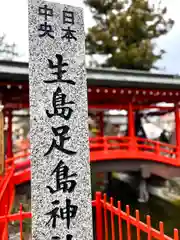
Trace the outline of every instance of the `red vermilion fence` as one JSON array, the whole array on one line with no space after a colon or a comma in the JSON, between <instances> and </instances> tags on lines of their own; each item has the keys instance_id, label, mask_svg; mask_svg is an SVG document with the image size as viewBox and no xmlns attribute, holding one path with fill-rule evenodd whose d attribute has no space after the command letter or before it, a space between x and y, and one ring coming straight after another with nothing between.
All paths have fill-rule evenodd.
<instances>
[{"instance_id":1,"label":"red vermilion fence","mask_svg":"<svg viewBox=\"0 0 180 240\"><path fill-rule=\"evenodd\" d=\"M0 216L0 224L3 223L4 225L4 229L2 233L4 233L0 236L0 240L8 240L9 238L9 233L8 229L9 223L11 223L17 221L19 222L19 226L20 240L24 240L23 237L23 220L29 218L33 217L31 216L31 212L23 212L22 207L22 205L20 205L20 208L18 213L14 214L9 214L7 213L6 215L2 216Z\"/></svg>"},{"instance_id":2,"label":"red vermilion fence","mask_svg":"<svg viewBox=\"0 0 180 240\"><path fill-rule=\"evenodd\" d=\"M92 202L92 206L94 206L96 210L96 230L95 232L96 236L96 240L110 240L108 239L117 240L115 239L124 240L122 239L133 240L135 239L140 240L143 233L146 235L145 239L152 240L150 239L167 240L179 240L179 234L177 229L174 229L174 238L167 237L164 233L164 227L162 222L159 223L159 231L158 231L151 227L151 219L149 215L145 218L148 220L146 224L140 221L139 211L136 209L136 218L130 216L130 208L128 204L126 207L126 212L122 211L121 207L121 203L122 202L118 201L118 207L113 206L113 198L110 198L110 203L107 202L107 197L105 193L102 199L102 193L96 192L96 199ZM117 219L118 225L118 229L116 228L115 223L115 218ZM134 233L136 233L132 235L132 227L134 227Z\"/></svg>"},{"instance_id":3,"label":"red vermilion fence","mask_svg":"<svg viewBox=\"0 0 180 240\"><path fill-rule=\"evenodd\" d=\"M0 216L6 215L4 216L6 216L10 213L12 205L13 205L14 198L15 192L15 188L13 179L13 175L15 170L15 168L13 165L12 168L8 169L7 170L5 176L1 177L0 178ZM5 221L0 221L0 235L1 233L0 239L3 239L4 235Z\"/></svg>"},{"instance_id":4,"label":"red vermilion fence","mask_svg":"<svg viewBox=\"0 0 180 240\"><path fill-rule=\"evenodd\" d=\"M133 240L135 239L140 240L143 233L147 235L145 239L152 240L150 239L167 240L179 240L178 230L174 228L174 238L170 238L164 234L164 229L162 221L159 224L160 231L158 231L151 227L151 220L150 216L147 216L147 222L146 224L140 221L139 212L140 211L136 210L136 218L130 216L130 209L128 205L126 207L126 212L121 210L121 204L118 200L118 207L113 207L113 198L110 199L110 203L108 203L106 199L106 195L102 196L101 192L97 192L95 200L92 201L92 205L95 209L95 223L96 225L94 234L96 240L124 240L122 239ZM0 240L8 240L8 225L10 222L17 221L19 222L19 226L20 240L23 240L23 220L31 217L31 212L22 212L22 205L20 205L19 213L13 214L5 214L4 216L0 216L0 223L4 223L4 237L0 236ZM132 226L136 227L135 228L135 236L131 230ZM117 225L114 218L117 218L118 225ZM123 231L123 226L124 228L125 231Z\"/></svg>"},{"instance_id":5,"label":"red vermilion fence","mask_svg":"<svg viewBox=\"0 0 180 240\"><path fill-rule=\"evenodd\" d=\"M98 191L95 200L91 201L95 211L95 230L94 232L96 240L114 240L118 239L121 240L125 239L129 240L140 239L146 239L173 240L164 234L164 227L162 222L159 223L159 231L155 230L151 225L151 219L148 215L146 219L146 224L140 221L139 212L140 211L136 210L136 218L130 216L130 210L129 206L126 206L126 212L122 211L120 202L118 202L118 207L113 207L113 198L110 199L110 203L108 203L106 195L102 196ZM6 160L6 173L4 177L0 177L0 240L7 240L9 236L8 229L8 224L14 221L19 221L19 226L20 240L24 239L23 238L23 220L31 217L31 212L22 212L22 206L21 204L19 213L14 214L10 214L11 208L13 203L14 195L15 184L17 184L17 174L19 174L19 169L23 168L22 171L26 171L24 164L24 162L20 160L26 158L28 159L29 155L27 152L26 154L22 154L11 159ZM174 240L180 240L178 230L174 228Z\"/></svg>"}]
</instances>

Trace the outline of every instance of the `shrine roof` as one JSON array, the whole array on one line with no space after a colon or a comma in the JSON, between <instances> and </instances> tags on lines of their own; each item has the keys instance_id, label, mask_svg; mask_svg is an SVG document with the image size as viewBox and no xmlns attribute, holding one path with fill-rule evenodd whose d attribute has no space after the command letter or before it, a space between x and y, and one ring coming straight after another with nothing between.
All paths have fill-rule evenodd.
<instances>
[{"instance_id":1,"label":"shrine roof","mask_svg":"<svg viewBox=\"0 0 180 240\"><path fill-rule=\"evenodd\" d=\"M92 86L115 87L147 88L156 89L173 89L180 90L180 76L176 75L153 73L142 71L126 70L122 69L116 70L108 68L87 68L87 78L88 86ZM5 61L0 61L0 84L5 83L17 83L28 82L28 63L23 62Z\"/></svg>"}]
</instances>

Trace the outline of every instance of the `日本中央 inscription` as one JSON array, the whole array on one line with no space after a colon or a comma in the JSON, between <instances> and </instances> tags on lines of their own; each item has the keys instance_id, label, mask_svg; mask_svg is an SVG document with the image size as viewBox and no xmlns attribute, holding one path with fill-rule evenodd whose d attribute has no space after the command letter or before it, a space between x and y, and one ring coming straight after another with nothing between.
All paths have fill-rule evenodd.
<instances>
[{"instance_id":1,"label":"\u65e5\u672c\u4e2d\u592e inscription","mask_svg":"<svg viewBox=\"0 0 180 240\"><path fill-rule=\"evenodd\" d=\"M59 240L63 239L70 240L92 240L92 219L90 181L89 152L88 144L87 107L87 92L85 68L85 39L82 9L70 6L36 0L29 0L29 72L30 94L31 151L32 171L32 239L45 240Z\"/></svg>"}]
</instances>

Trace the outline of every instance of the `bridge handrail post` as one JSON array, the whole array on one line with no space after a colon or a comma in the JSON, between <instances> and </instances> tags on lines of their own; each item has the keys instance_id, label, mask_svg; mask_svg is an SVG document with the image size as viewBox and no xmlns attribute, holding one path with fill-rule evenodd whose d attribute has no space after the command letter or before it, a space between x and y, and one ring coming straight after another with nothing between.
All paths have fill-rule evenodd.
<instances>
[{"instance_id":1,"label":"bridge handrail post","mask_svg":"<svg viewBox=\"0 0 180 240\"><path fill-rule=\"evenodd\" d=\"M179 166L180 164L180 147L177 145L174 152L175 158L177 159ZM172 154L173 156L173 153Z\"/></svg>"},{"instance_id":2,"label":"bridge handrail post","mask_svg":"<svg viewBox=\"0 0 180 240\"><path fill-rule=\"evenodd\" d=\"M102 211L101 200L102 196L101 192L96 192L95 205L96 203L95 207L96 205L96 240L103 240L103 234L102 227L103 229L102 218Z\"/></svg>"},{"instance_id":3,"label":"bridge handrail post","mask_svg":"<svg viewBox=\"0 0 180 240\"><path fill-rule=\"evenodd\" d=\"M20 240L23 239L23 208L21 203L20 205L19 211L20 219L20 223L19 221L20 227Z\"/></svg>"},{"instance_id":4,"label":"bridge handrail post","mask_svg":"<svg viewBox=\"0 0 180 240\"><path fill-rule=\"evenodd\" d=\"M178 229L174 229L174 240L179 240L179 234Z\"/></svg>"},{"instance_id":5,"label":"bridge handrail post","mask_svg":"<svg viewBox=\"0 0 180 240\"><path fill-rule=\"evenodd\" d=\"M159 142L156 142L155 145L155 152L158 156L160 153L160 146Z\"/></svg>"},{"instance_id":6,"label":"bridge handrail post","mask_svg":"<svg viewBox=\"0 0 180 240\"><path fill-rule=\"evenodd\" d=\"M136 151L137 149L137 144L136 137L135 136L131 136L129 139L130 150Z\"/></svg>"},{"instance_id":7,"label":"bridge handrail post","mask_svg":"<svg viewBox=\"0 0 180 240\"><path fill-rule=\"evenodd\" d=\"M103 139L104 151L108 151L108 140L104 135Z\"/></svg>"}]
</instances>

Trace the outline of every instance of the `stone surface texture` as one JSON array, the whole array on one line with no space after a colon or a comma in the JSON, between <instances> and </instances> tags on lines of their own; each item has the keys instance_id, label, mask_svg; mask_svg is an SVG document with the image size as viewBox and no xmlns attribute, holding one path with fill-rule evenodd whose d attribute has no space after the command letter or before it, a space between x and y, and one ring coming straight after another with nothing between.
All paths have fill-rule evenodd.
<instances>
[{"instance_id":1,"label":"stone surface texture","mask_svg":"<svg viewBox=\"0 0 180 240\"><path fill-rule=\"evenodd\" d=\"M30 119L31 131L30 135L31 147L32 175L32 212L33 216L32 229L32 239L37 240L49 240L54 236L58 236L59 239L66 240L66 235L70 233L73 237L72 240L89 240L93 239L92 232L92 212L91 201L90 178L89 153L88 136L88 127L87 122L88 118L87 109L87 92L85 62L85 39L83 13L82 9L70 6L36 0L29 0L29 72L30 94ZM56 188L55 175L51 176L52 171L53 171L61 159L70 169L69 174L77 173L77 177L73 178L78 182L73 193L63 193L62 190L51 195L46 185ZM49 119L46 114L46 109L53 113L52 98L58 86L61 88L63 93L67 95L66 101L74 101L76 104L71 106L74 111L69 121L67 121L57 115ZM52 229L52 221L48 224L50 216L45 214L51 211L58 206L53 206L52 202L56 200L60 200L59 208L64 208L66 204L66 198L71 199L71 204L78 206L76 217L71 219L69 231L66 227L67 221L57 217L56 225L56 229ZM53 135L51 127L59 127L63 125L68 125L70 129L68 134L71 138L65 142L65 148L78 152L73 156L69 156L54 148L50 154L44 157L44 155L50 147L53 139L59 142L58 138ZM64 68L68 71L63 75L63 79L73 80L77 84L73 85L65 83L55 83L49 84L43 82L46 80L52 80L57 76L50 74L58 70L48 68L48 59L52 60L54 64L57 64L56 54L62 54L64 61L70 65ZM40 24L44 23L44 16L39 16L38 13L39 6L43 7L45 3L48 8L53 9L53 17L47 17L47 23L51 24L55 38L53 39L47 36L40 38L38 29ZM74 12L74 24L70 27L77 32L75 34L77 41L73 40L69 41L61 38L64 33L61 29L71 24L63 24L63 10ZM60 216L60 210L56 213Z\"/></svg>"}]
</instances>

